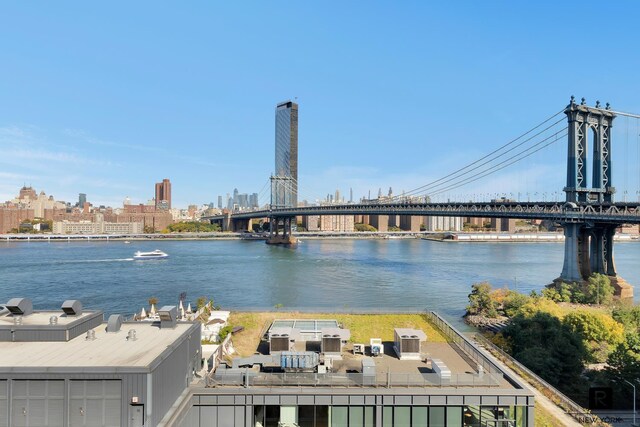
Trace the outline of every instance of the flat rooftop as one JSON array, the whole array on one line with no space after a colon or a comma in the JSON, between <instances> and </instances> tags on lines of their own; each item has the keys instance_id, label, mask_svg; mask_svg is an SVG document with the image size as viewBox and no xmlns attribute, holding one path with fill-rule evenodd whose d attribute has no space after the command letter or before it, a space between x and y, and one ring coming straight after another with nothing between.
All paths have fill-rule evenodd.
<instances>
[{"instance_id":1,"label":"flat rooftop","mask_svg":"<svg viewBox=\"0 0 640 427\"><path fill-rule=\"evenodd\" d=\"M16 319L20 318L23 326L34 326L49 325L52 316L56 316L57 324L61 326L68 325L79 320L87 319L96 313L96 311L83 311L82 314L75 316L71 315L69 316L60 311L34 311L33 313L25 316L17 315L12 315L9 313L0 314L0 328L13 327L15 323Z\"/></svg>"},{"instance_id":2,"label":"flat rooftop","mask_svg":"<svg viewBox=\"0 0 640 427\"><path fill-rule=\"evenodd\" d=\"M34 342L0 342L0 372L46 369L50 371L59 368L69 371L75 368L127 368L142 369L148 367L169 347L190 333L199 333L200 324L188 323L178 323L175 328L160 328L159 323L145 322L123 322L120 332L106 333L106 322L92 329L95 333L95 340L88 340L85 333L65 342L38 341ZM23 326L28 321L36 322L46 316L46 325L50 316L60 312L43 312L24 317ZM130 329L136 330L136 340L126 339ZM59 315L59 322L64 321L64 317ZM70 319L78 319L70 315ZM43 323L33 323L39 326ZM0 321L6 321L5 317Z\"/></svg>"}]
</instances>

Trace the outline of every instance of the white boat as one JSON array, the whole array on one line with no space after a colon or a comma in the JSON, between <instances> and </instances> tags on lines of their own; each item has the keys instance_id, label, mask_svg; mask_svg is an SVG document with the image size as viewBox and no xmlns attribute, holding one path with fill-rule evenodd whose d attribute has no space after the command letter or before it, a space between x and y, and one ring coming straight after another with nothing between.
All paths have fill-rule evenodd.
<instances>
[{"instance_id":1,"label":"white boat","mask_svg":"<svg viewBox=\"0 0 640 427\"><path fill-rule=\"evenodd\" d=\"M151 252L144 252L138 251L134 254L133 259L136 260L159 259L167 258L169 255L166 253L162 251L158 250L155 250Z\"/></svg>"}]
</instances>

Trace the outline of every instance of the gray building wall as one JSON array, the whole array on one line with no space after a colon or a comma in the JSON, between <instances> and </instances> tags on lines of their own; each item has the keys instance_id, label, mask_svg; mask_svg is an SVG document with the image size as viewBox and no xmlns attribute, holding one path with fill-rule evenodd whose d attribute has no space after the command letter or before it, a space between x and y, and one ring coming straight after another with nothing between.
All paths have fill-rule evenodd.
<instances>
[{"instance_id":1,"label":"gray building wall","mask_svg":"<svg viewBox=\"0 0 640 427\"><path fill-rule=\"evenodd\" d=\"M0 374L0 426L11 425L13 396L12 391L13 382L27 380L44 381L58 380L63 382L64 396L63 405L64 413L62 427L70 426L69 411L70 406L69 395L71 381L94 380L118 380L121 385L121 399L120 403L121 417L121 426L128 426L132 409L132 401L135 397L139 403L145 405L145 427L155 427L185 391L192 377L194 366L198 371L201 358L200 335L200 324L197 323L171 345L148 367L103 367L97 366L78 368L71 367L61 368L36 367L17 370L6 368ZM58 424L43 420L42 424L29 424L51 427ZM28 392L38 394L37 389ZM123 338L127 334L122 330ZM41 395L47 390L40 390Z\"/></svg>"},{"instance_id":2,"label":"gray building wall","mask_svg":"<svg viewBox=\"0 0 640 427\"><path fill-rule=\"evenodd\" d=\"M183 392L189 385L193 378L194 369L199 371L201 359L200 330L198 323L198 328L194 329L182 342L176 344L176 347L167 349L161 356L161 361L147 378L151 385L151 392L150 399L152 408L146 408L147 413L151 412L151 426L157 425L180 397Z\"/></svg>"}]
</instances>

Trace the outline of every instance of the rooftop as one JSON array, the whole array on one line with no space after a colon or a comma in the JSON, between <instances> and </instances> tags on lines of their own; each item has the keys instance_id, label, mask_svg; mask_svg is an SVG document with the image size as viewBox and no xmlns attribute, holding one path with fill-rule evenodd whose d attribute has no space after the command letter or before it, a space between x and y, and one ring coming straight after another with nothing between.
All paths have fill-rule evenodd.
<instances>
[{"instance_id":1,"label":"rooftop","mask_svg":"<svg viewBox=\"0 0 640 427\"><path fill-rule=\"evenodd\" d=\"M132 368L136 370L148 368L165 350L192 333L199 333L200 324L188 323L178 323L175 328L160 328L158 323L144 322L123 323L120 331L113 333L106 333L106 323L92 329L95 334L95 339L87 339L85 333L68 341L0 342L0 372L34 370L54 370L58 368L68 371L74 368L106 368L111 371L115 368ZM36 324L44 319L48 325L49 316L61 313L49 312L40 312L24 317L24 325L27 321ZM135 340L127 338L129 330L135 330ZM71 320L59 315L60 322ZM6 323L7 318L3 316L2 321Z\"/></svg>"}]
</instances>

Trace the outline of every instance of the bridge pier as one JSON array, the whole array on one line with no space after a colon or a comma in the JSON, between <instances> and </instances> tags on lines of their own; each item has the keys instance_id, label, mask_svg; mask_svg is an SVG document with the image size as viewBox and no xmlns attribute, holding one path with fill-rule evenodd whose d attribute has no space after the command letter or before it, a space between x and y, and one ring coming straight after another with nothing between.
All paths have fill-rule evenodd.
<instances>
[{"instance_id":1,"label":"bridge pier","mask_svg":"<svg viewBox=\"0 0 640 427\"><path fill-rule=\"evenodd\" d=\"M380 232L387 232L388 230L389 216L387 215L370 215L369 218L369 224L374 227Z\"/></svg>"},{"instance_id":2,"label":"bridge pier","mask_svg":"<svg viewBox=\"0 0 640 427\"><path fill-rule=\"evenodd\" d=\"M561 275L556 281L570 283L587 281L591 274L596 273L608 276L615 290L615 295L621 298L633 298L633 288L616 273L613 250L613 241L616 228L616 224L563 223L565 239L565 248L563 269Z\"/></svg>"},{"instance_id":3,"label":"bridge pier","mask_svg":"<svg viewBox=\"0 0 640 427\"><path fill-rule=\"evenodd\" d=\"M419 232L422 218L418 216L406 215L399 215L399 226L403 231Z\"/></svg>"},{"instance_id":4,"label":"bridge pier","mask_svg":"<svg viewBox=\"0 0 640 427\"><path fill-rule=\"evenodd\" d=\"M252 219L238 219L234 220L231 220L231 225L232 231L237 232L248 231L252 231Z\"/></svg>"},{"instance_id":5,"label":"bridge pier","mask_svg":"<svg viewBox=\"0 0 640 427\"><path fill-rule=\"evenodd\" d=\"M295 222L296 216L288 216L284 217L270 217L270 230L269 237L266 241L267 244L280 245L293 245L297 243L297 239L292 234L292 223Z\"/></svg>"}]
</instances>

